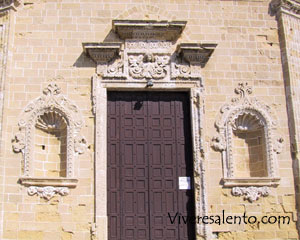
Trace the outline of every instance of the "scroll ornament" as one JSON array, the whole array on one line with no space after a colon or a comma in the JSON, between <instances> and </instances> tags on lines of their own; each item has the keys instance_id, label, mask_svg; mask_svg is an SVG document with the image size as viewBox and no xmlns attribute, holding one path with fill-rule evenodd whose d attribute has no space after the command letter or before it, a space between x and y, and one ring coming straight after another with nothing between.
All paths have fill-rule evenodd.
<instances>
[{"instance_id":1,"label":"scroll ornament","mask_svg":"<svg viewBox=\"0 0 300 240\"><path fill-rule=\"evenodd\" d=\"M270 193L270 191L269 187L255 187L251 186L253 187L234 187L232 190L232 195L235 196L244 196L244 200L247 200L252 203L252 202L256 201L261 197L265 197L269 195Z\"/></svg>"},{"instance_id":2,"label":"scroll ornament","mask_svg":"<svg viewBox=\"0 0 300 240\"><path fill-rule=\"evenodd\" d=\"M65 196L69 194L69 189L66 187L58 187L48 186L44 187L32 186L27 189L28 195L32 196L36 194L37 195L42 198L49 200L54 197L55 194L58 194L62 196Z\"/></svg>"}]
</instances>

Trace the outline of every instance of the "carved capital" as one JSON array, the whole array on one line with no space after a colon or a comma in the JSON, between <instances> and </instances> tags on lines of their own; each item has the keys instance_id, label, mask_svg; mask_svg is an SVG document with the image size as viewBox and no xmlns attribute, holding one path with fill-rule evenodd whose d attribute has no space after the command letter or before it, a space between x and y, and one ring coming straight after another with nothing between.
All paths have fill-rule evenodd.
<instances>
[{"instance_id":1,"label":"carved capital","mask_svg":"<svg viewBox=\"0 0 300 240\"><path fill-rule=\"evenodd\" d=\"M234 187L232 190L232 195L235 196L244 196L244 200L247 200L252 203L252 202L256 201L261 197L265 197L269 195L270 193L270 188L265 186L266 187Z\"/></svg>"},{"instance_id":2,"label":"carved capital","mask_svg":"<svg viewBox=\"0 0 300 240\"><path fill-rule=\"evenodd\" d=\"M298 0L272 0L270 4L270 10L271 14L276 15L279 11L289 13L296 16L300 17L300 1Z\"/></svg>"},{"instance_id":3,"label":"carved capital","mask_svg":"<svg viewBox=\"0 0 300 240\"><path fill-rule=\"evenodd\" d=\"M65 196L69 194L69 189L66 187L58 187L48 186L44 187L32 186L27 189L28 195L32 196L36 194L36 195L49 201L50 199L54 197L55 194L58 194L62 196Z\"/></svg>"},{"instance_id":4,"label":"carved capital","mask_svg":"<svg viewBox=\"0 0 300 240\"><path fill-rule=\"evenodd\" d=\"M15 10L16 11L18 6L22 4L22 0L0 0L0 14L4 12L6 12L11 9Z\"/></svg>"}]
</instances>

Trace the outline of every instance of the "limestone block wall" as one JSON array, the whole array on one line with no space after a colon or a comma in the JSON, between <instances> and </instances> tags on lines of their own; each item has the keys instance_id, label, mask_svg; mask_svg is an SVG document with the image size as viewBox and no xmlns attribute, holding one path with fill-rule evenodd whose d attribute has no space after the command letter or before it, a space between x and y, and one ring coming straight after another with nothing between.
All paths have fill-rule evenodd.
<instances>
[{"instance_id":1,"label":"limestone block wall","mask_svg":"<svg viewBox=\"0 0 300 240\"><path fill-rule=\"evenodd\" d=\"M91 91L91 78L95 71L96 65L83 53L82 42L119 41L111 26L113 19L165 20L186 20L187 25L177 43L186 42L217 43L218 45L211 58L202 70L205 90L203 94L205 112L203 126L204 160L206 172L206 186L207 210L209 215L222 214L223 209L226 215L253 215L259 218L265 215L272 216L289 216L291 220L290 224L241 224L207 225L207 239L297 239L294 178L293 173L284 84L276 19L268 13L270 1L266 0L259 1L171 0L120 1L116 0L80 0L58 1L24 0L23 5L18 8L14 16L13 37L8 75L6 79L1 152L0 159L3 174L0 194L2 214L2 232L1 239L66 239L105 239L107 230L105 223L99 225L94 232L95 205L105 205L105 198L100 202L94 202L94 153L96 148L94 140L95 119L92 110ZM65 96L76 105L83 118L85 124L80 132L85 136L88 147L87 151L76 159L76 164L78 184L67 196L56 195L49 200L27 193L27 187L17 183L22 174L22 154L13 153L11 140L19 129L18 125L19 117L28 103L40 96L47 85L54 82L58 85ZM277 155L278 174L281 179L279 187L272 187L269 196L261 197L252 203L240 196L233 196L231 187L224 188L221 183L223 172L221 153L211 148L212 137L216 134L215 122L224 103L230 103L235 96L234 90L239 82L247 82L253 89L252 96L269 106L275 114L277 119L276 134L284 139L281 154Z\"/></svg>"}]
</instances>

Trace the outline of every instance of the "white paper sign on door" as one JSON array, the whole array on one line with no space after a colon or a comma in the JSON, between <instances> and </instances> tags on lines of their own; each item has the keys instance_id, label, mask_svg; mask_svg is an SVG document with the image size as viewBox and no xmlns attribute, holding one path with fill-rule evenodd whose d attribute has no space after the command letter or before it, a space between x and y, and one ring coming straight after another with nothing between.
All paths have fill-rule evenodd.
<instances>
[{"instance_id":1,"label":"white paper sign on door","mask_svg":"<svg viewBox=\"0 0 300 240\"><path fill-rule=\"evenodd\" d=\"M190 177L179 177L179 189L186 190L192 189L191 188L191 181Z\"/></svg>"}]
</instances>

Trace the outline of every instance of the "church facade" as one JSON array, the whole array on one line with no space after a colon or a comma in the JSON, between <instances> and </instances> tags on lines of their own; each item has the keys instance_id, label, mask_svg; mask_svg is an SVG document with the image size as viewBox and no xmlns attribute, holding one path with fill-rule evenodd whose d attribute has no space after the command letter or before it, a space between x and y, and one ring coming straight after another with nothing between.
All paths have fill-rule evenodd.
<instances>
[{"instance_id":1,"label":"church facade","mask_svg":"<svg viewBox=\"0 0 300 240\"><path fill-rule=\"evenodd\" d=\"M299 239L299 190L300 104L299 84L300 62L300 0L225 1L215 0L165 0L161 1L77 0L1 0L0 5L1 59L0 92L0 187L0 239L56 240L87 239L99 240L166 239L192 240L197 239Z\"/></svg>"}]
</instances>

